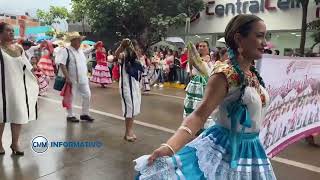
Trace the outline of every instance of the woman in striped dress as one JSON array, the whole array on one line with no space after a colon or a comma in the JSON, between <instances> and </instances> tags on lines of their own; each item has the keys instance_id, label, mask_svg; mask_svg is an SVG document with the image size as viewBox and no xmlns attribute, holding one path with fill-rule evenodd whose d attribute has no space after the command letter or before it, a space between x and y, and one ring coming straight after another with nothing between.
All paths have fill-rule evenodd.
<instances>
[{"instance_id":1,"label":"woman in striped dress","mask_svg":"<svg viewBox=\"0 0 320 180\"><path fill-rule=\"evenodd\" d=\"M151 90L150 85L150 80L148 75L149 73L150 61L146 55L142 52L140 53L142 54L140 58L139 57L140 61L144 68L144 72L142 73L142 77L141 81L142 91L145 92L149 91Z\"/></svg>"},{"instance_id":2,"label":"woman in striped dress","mask_svg":"<svg viewBox=\"0 0 320 180\"><path fill-rule=\"evenodd\" d=\"M125 130L124 140L131 142L134 142L137 138L133 131L133 125L134 117L140 113L141 99L141 90L140 85L141 75L143 71L143 67L140 62L138 58L138 49L139 49L138 45L134 40L133 44L129 39L124 39L121 44L116 51L115 56L117 60L120 56L121 61L120 66L120 79L119 86L123 115L125 118L126 132Z\"/></svg>"},{"instance_id":3,"label":"woman in striped dress","mask_svg":"<svg viewBox=\"0 0 320 180\"><path fill-rule=\"evenodd\" d=\"M2 22L0 25L0 87L1 91L0 102L0 155L4 155L5 153L2 143L2 137L6 123L10 123L11 127L12 140L10 148L11 148L13 155L23 156L24 153L19 145L20 132L23 124L27 124L29 121L37 119L37 104L39 89L36 77L32 74L32 66L26 56L22 48L14 43L14 31L11 25Z\"/></svg>"},{"instance_id":4,"label":"woman in striped dress","mask_svg":"<svg viewBox=\"0 0 320 180\"><path fill-rule=\"evenodd\" d=\"M208 80L208 76L210 69L208 62L210 61L209 50L209 43L206 41L201 41L203 42L199 42L197 46L197 50L199 51L200 57L206 69L203 70L207 72L199 72L193 65L193 61L197 59L192 59L192 57L195 57L196 50L191 48L188 49L189 55L188 54L189 61L188 68L190 75L192 78L187 87L186 88L186 96L184 102L184 111L183 115L184 119L186 117L193 112L200 103L203 97L206 85L207 85ZM212 118L210 117L209 116L208 120L204 126L204 128L206 128L213 124Z\"/></svg>"}]
</instances>

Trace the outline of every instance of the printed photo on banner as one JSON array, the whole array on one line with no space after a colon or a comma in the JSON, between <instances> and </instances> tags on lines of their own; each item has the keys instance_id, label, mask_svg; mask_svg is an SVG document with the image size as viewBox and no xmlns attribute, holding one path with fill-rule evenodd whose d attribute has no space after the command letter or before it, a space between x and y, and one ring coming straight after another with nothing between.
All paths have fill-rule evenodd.
<instances>
[{"instance_id":1,"label":"printed photo on banner","mask_svg":"<svg viewBox=\"0 0 320 180\"><path fill-rule=\"evenodd\" d=\"M313 58L283 57L267 55L261 60L259 69L264 80L270 96L270 104L264 120L262 123L262 128L260 134L260 139L266 149L267 154L271 157L275 156L289 145L310 135L320 132L320 58Z\"/></svg>"}]
</instances>

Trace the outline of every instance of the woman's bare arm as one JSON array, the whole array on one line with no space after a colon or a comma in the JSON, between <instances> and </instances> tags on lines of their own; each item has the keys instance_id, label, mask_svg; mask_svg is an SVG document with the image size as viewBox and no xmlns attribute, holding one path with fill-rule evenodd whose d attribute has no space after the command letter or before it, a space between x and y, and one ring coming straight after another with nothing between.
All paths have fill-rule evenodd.
<instances>
[{"instance_id":1,"label":"woman's bare arm","mask_svg":"<svg viewBox=\"0 0 320 180\"><path fill-rule=\"evenodd\" d=\"M194 134L200 130L203 126L207 119L214 110L223 100L227 93L227 82L225 77L223 74L219 73L220 74L216 74L209 78L209 81L202 101L199 107L183 121L182 125L187 127L190 128L193 133ZM171 145L174 149L178 150L179 149L189 142L189 141L193 139L193 137L182 131L177 131L168 141L167 143Z\"/></svg>"}]
</instances>

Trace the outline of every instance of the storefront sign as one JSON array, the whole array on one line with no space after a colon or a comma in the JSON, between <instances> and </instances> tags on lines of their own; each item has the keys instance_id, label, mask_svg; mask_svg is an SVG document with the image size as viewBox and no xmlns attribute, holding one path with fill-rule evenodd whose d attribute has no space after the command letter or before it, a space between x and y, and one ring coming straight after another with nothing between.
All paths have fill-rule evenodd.
<instances>
[{"instance_id":1,"label":"storefront sign","mask_svg":"<svg viewBox=\"0 0 320 180\"><path fill-rule=\"evenodd\" d=\"M292 9L296 8L300 8L302 7L301 0L277 0L277 2L276 6L271 4L271 0L249 1L245 1L237 0L237 2L235 3L218 4L217 5L215 1L209 1L206 6L206 14L210 16L216 15L220 17L231 15L241 14L245 14L249 12L250 13L254 14L260 12L264 14L265 10L270 11L277 11L277 9L284 10ZM319 10L320 8L318 6L317 13L317 19L319 16Z\"/></svg>"}]
</instances>

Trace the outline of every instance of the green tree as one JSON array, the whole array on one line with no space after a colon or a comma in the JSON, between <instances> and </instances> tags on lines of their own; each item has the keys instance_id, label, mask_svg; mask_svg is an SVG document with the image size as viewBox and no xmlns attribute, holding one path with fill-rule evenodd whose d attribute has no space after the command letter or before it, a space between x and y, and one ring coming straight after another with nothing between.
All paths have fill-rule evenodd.
<instances>
[{"instance_id":1,"label":"green tree","mask_svg":"<svg viewBox=\"0 0 320 180\"><path fill-rule=\"evenodd\" d=\"M125 37L134 38L141 42L145 45L148 46L162 39L160 37L165 37L169 28L175 25L184 23L186 17L194 14L204 9L204 4L202 0L183 0L185 1L177 0L94 0L96 1L88 0L72 0L73 13L77 15L74 16L83 15L88 18L90 25L94 31L107 36L117 36L117 40ZM77 11L78 6L86 7L81 9L82 11Z\"/></svg>"},{"instance_id":2,"label":"green tree","mask_svg":"<svg viewBox=\"0 0 320 180\"><path fill-rule=\"evenodd\" d=\"M41 23L45 25L51 26L56 23L58 23L59 24L61 20L65 20L69 19L69 15L68 10L64 7L50 6L50 7L49 11L45 11L38 9L37 12L37 16Z\"/></svg>"},{"instance_id":3,"label":"green tree","mask_svg":"<svg viewBox=\"0 0 320 180\"><path fill-rule=\"evenodd\" d=\"M73 0L74 3L72 5L72 10L69 16L70 16L69 21L77 22L81 22L82 24L82 33L85 34L85 27L86 11L86 7L84 3L82 3L82 0Z\"/></svg>"},{"instance_id":4,"label":"green tree","mask_svg":"<svg viewBox=\"0 0 320 180\"><path fill-rule=\"evenodd\" d=\"M311 36L313 38L314 42L314 43L311 47L310 49L312 50L316 45L320 43L320 20L318 19L319 20L315 20L307 24L308 31L309 30L313 31L313 32Z\"/></svg>"},{"instance_id":5,"label":"green tree","mask_svg":"<svg viewBox=\"0 0 320 180\"><path fill-rule=\"evenodd\" d=\"M307 23L307 18L308 10L309 0L298 0L302 5L302 20L301 33L300 50L301 56L304 56L305 43L306 39L306 33L307 29L315 31L312 35L313 38L315 42L316 43L312 45L311 49L320 42L320 21L318 20L317 20ZM314 0L314 2L317 6L320 2L320 0Z\"/></svg>"}]
</instances>

